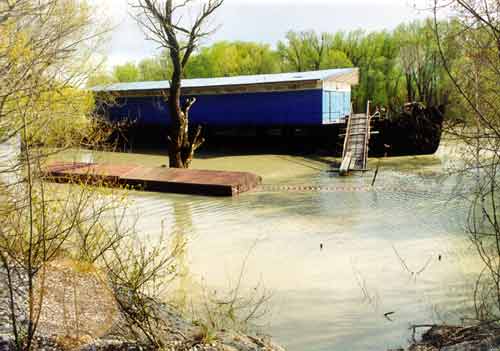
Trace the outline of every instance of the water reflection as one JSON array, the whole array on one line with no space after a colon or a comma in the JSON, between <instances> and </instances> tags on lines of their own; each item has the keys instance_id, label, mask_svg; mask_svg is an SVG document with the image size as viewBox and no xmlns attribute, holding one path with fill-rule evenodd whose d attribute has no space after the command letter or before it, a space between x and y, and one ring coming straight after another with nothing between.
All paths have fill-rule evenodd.
<instances>
[{"instance_id":1,"label":"water reflection","mask_svg":"<svg viewBox=\"0 0 500 351\"><path fill-rule=\"evenodd\" d=\"M134 204L132 210L140 214L138 228L151 236L160 235L162 224L173 242L186 244L186 250L178 260L183 272L179 290L181 302L194 285L204 280L211 289L221 291L237 278L241 270L241 264L253 246L252 253L248 260L244 284L249 288L261 283L273 292L272 313L266 317L267 331L290 350L383 350L406 344L409 324L433 322L468 308L469 289L479 269L473 250L463 233L462 223L467 211L467 204L456 197L457 178L445 176L444 166L436 157L384 159L375 191L315 192L264 191L249 193L233 199L222 199L151 193L133 193ZM262 175L266 184L306 184L319 187L365 187L372 182L372 173L343 179L331 174L326 168L304 166L304 158L292 163L286 158L263 155L195 160L195 168L241 169ZM106 153L95 155L95 160L160 165L165 162L163 156ZM424 270L416 277L408 272L419 272L425 266ZM391 321L383 316L392 311Z\"/></svg>"},{"instance_id":2,"label":"water reflection","mask_svg":"<svg viewBox=\"0 0 500 351\"><path fill-rule=\"evenodd\" d=\"M171 247L176 248L176 258L174 263L177 268L178 279L176 283L177 287L173 290L174 294L173 302L182 309L187 310L191 296L189 292L195 288L191 278L189 263L189 237L193 230L192 225L192 219L190 206L188 203L176 202L172 203L173 212L171 218L173 224L170 235L171 237Z\"/></svg>"}]
</instances>

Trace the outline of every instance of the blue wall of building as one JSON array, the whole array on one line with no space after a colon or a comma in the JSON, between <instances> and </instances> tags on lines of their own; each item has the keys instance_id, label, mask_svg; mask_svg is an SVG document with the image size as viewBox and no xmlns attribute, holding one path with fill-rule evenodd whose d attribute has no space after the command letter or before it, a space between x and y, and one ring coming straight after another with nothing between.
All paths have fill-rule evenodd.
<instances>
[{"instance_id":1,"label":"blue wall of building","mask_svg":"<svg viewBox=\"0 0 500 351\"><path fill-rule=\"evenodd\" d=\"M254 126L323 125L323 104L324 97L323 90L306 90L304 91L276 92L233 94L205 95L197 96L197 101L193 106L190 113L190 119L193 124L198 124L214 126ZM169 125L169 115L167 106L161 97L130 97L118 99L118 105L108 108L109 119L116 121L125 119L136 120L139 125Z\"/></svg>"},{"instance_id":2,"label":"blue wall of building","mask_svg":"<svg viewBox=\"0 0 500 351\"><path fill-rule=\"evenodd\" d=\"M324 90L323 93L323 119L322 117L323 124L339 123L343 117L350 115L351 109L351 91L332 91Z\"/></svg>"}]
</instances>

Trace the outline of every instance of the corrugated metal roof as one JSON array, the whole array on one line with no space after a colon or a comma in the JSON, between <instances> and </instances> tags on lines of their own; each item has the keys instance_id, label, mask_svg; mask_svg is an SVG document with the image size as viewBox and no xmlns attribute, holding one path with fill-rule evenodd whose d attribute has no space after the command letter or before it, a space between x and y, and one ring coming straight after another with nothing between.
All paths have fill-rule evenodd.
<instances>
[{"instance_id":1,"label":"corrugated metal roof","mask_svg":"<svg viewBox=\"0 0 500 351\"><path fill-rule=\"evenodd\" d=\"M328 79L332 79L356 72L357 68L344 68L342 69L335 69L304 72L255 75L239 76L215 78L187 79L182 81L182 88L193 88L214 87L240 85L275 83L289 82L312 81L316 80L321 81ZM94 91L129 91L156 90L169 89L169 81L147 81L145 82L119 83L97 86L91 89Z\"/></svg>"}]
</instances>

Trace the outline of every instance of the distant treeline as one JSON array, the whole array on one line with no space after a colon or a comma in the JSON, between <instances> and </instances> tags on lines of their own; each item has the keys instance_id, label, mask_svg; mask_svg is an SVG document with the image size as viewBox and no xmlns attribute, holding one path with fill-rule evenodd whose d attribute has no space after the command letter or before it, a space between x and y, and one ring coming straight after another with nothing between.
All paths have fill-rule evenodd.
<instances>
[{"instance_id":1,"label":"distant treeline","mask_svg":"<svg viewBox=\"0 0 500 351\"><path fill-rule=\"evenodd\" d=\"M275 49L269 45L251 42L234 42L222 41L201 49L193 55L186 69L185 78L196 78L303 71L349 67L360 67L360 83L352 93L356 111L364 111L368 99L377 105L385 106L394 111L400 109L405 102L421 102L428 106L439 105L450 101L452 89L449 83L435 38L433 21L427 20L403 24L392 31L368 32L361 30L331 33L317 33L313 31L288 32L285 39L278 42ZM167 51L157 56L142 60L138 64L128 63L114 67L111 73L99 73L90 79L89 85L117 82L168 80L171 72ZM459 46L454 45L454 38L450 35L442 49L449 62L454 62L460 57ZM441 33L446 32L452 33L452 27L459 25L452 21L439 23Z\"/></svg>"}]
</instances>

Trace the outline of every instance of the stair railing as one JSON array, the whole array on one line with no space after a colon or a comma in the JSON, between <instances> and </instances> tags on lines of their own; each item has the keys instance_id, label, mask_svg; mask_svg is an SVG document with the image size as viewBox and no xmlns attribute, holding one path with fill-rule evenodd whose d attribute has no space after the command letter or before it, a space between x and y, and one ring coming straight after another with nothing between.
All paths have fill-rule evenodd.
<instances>
[{"instance_id":1,"label":"stair railing","mask_svg":"<svg viewBox=\"0 0 500 351\"><path fill-rule=\"evenodd\" d=\"M365 133L364 150L363 169L367 169L367 163L369 148L369 144L371 129L370 131L371 125L370 107L371 101L368 100L367 104L366 121L366 131L365 129L366 135Z\"/></svg>"},{"instance_id":2,"label":"stair railing","mask_svg":"<svg viewBox=\"0 0 500 351\"><path fill-rule=\"evenodd\" d=\"M347 151L348 142L351 136L350 135L351 128L352 124L353 116L353 104L351 104L351 112L349 118L344 141L343 152L342 158L345 158Z\"/></svg>"}]
</instances>

